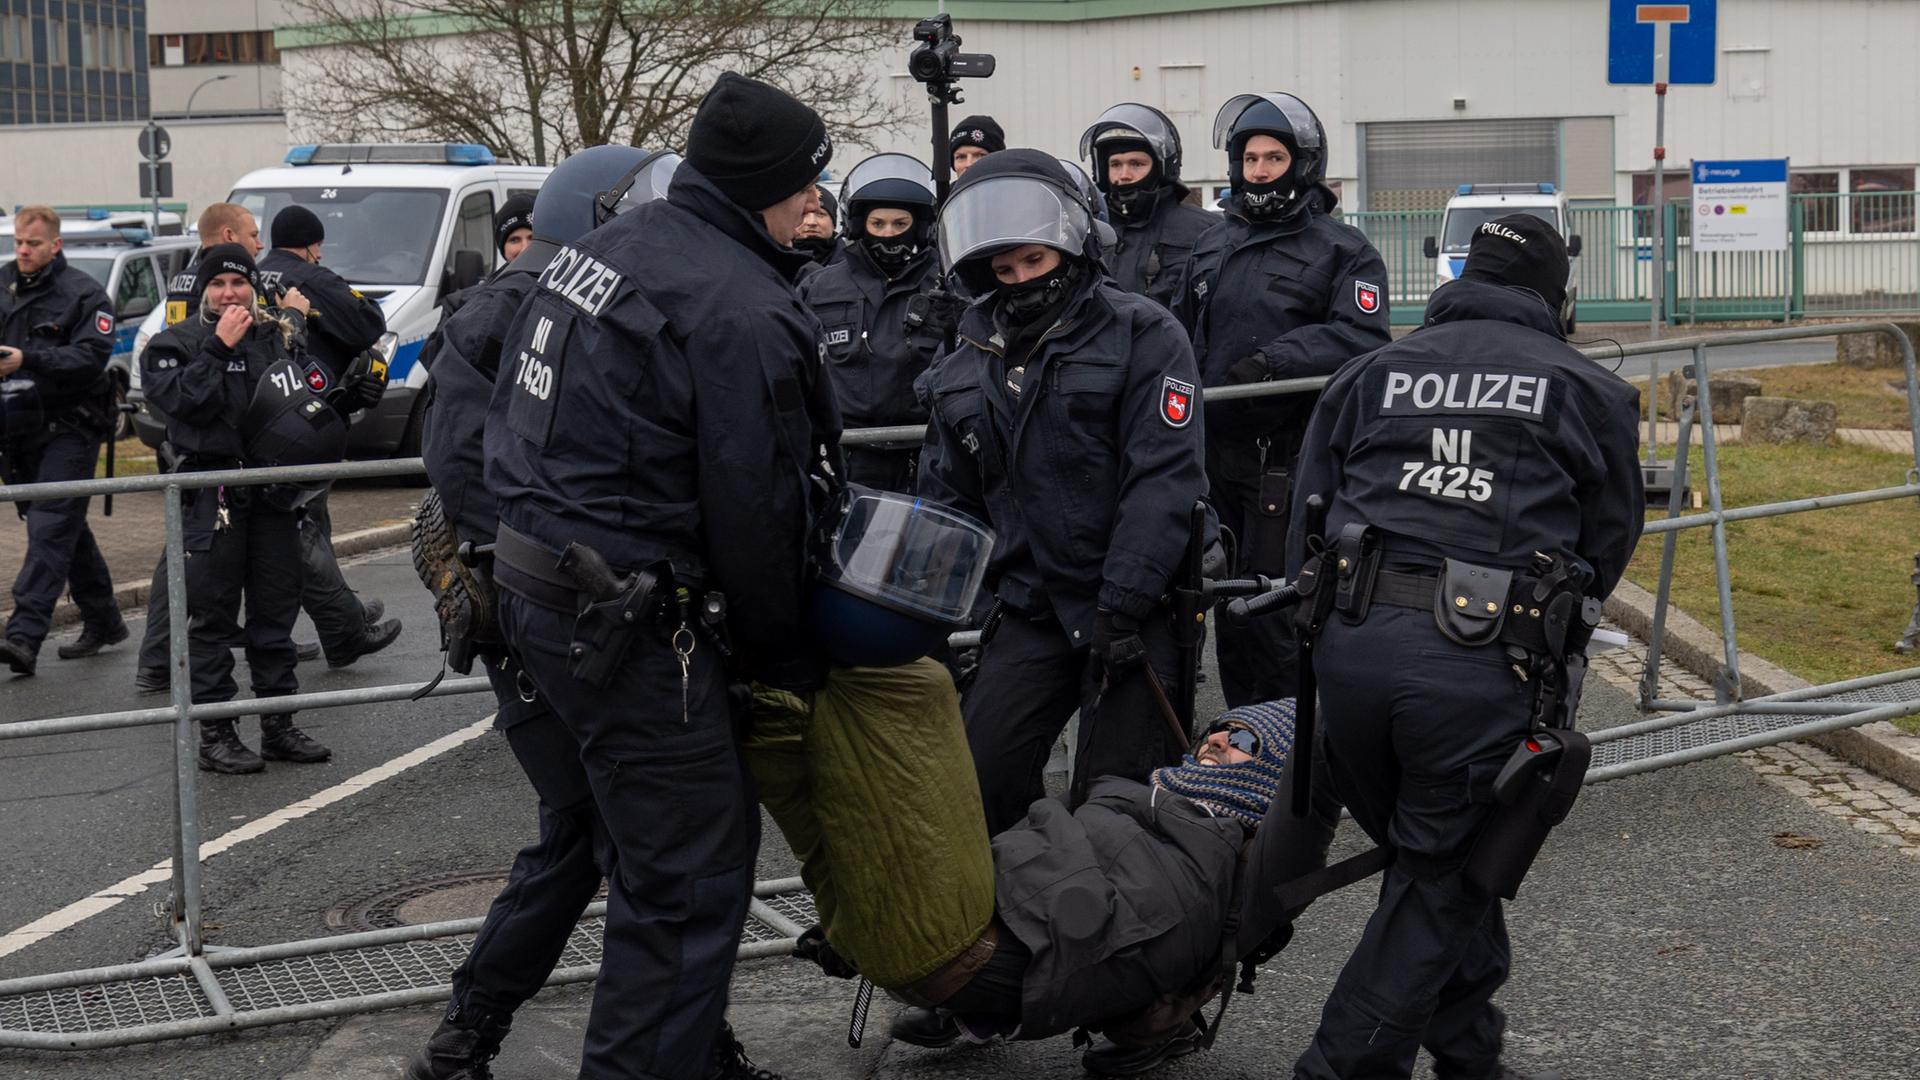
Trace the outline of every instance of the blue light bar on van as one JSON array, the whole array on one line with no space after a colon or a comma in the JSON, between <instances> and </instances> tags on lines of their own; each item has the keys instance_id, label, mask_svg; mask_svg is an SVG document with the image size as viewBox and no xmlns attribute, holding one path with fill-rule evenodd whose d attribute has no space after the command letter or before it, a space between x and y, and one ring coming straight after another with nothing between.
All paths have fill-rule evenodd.
<instances>
[{"instance_id":1,"label":"blue light bar on van","mask_svg":"<svg viewBox=\"0 0 1920 1080\"><path fill-rule=\"evenodd\" d=\"M1474 185L1470 183L1463 183L1457 186L1456 194L1462 196L1471 194L1474 189Z\"/></svg>"},{"instance_id":2,"label":"blue light bar on van","mask_svg":"<svg viewBox=\"0 0 1920 1080\"><path fill-rule=\"evenodd\" d=\"M490 148L477 144L445 143L423 143L419 144L305 144L291 147L283 161L289 166L366 164L370 163L479 166L496 164L497 160Z\"/></svg>"},{"instance_id":3,"label":"blue light bar on van","mask_svg":"<svg viewBox=\"0 0 1920 1080\"><path fill-rule=\"evenodd\" d=\"M1538 185L1540 193L1545 194L1554 194L1556 190L1552 183L1543 182Z\"/></svg>"}]
</instances>

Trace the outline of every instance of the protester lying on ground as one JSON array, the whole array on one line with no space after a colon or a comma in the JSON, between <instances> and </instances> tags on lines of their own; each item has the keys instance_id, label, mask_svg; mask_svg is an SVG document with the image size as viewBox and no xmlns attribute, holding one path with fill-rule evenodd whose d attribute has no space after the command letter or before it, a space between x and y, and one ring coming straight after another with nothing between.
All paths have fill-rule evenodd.
<instances>
[{"instance_id":1,"label":"protester lying on ground","mask_svg":"<svg viewBox=\"0 0 1920 1080\"><path fill-rule=\"evenodd\" d=\"M1095 781L1077 811L1050 797L1033 802L1026 819L988 841L955 695L944 668L923 660L893 668L837 668L813 699L758 689L753 729L743 748L765 804L801 861L822 922L802 946L836 974L861 974L911 1007L905 1038L933 1046L967 1037L1041 1038L1080 1028L1105 1032L1126 1052L1158 1059L1196 1048L1194 1014L1212 995L1222 930L1233 897L1239 851L1271 803L1292 744L1293 706L1290 699L1247 706L1224 713L1179 765L1158 769L1146 784L1109 777Z\"/></svg>"}]
</instances>

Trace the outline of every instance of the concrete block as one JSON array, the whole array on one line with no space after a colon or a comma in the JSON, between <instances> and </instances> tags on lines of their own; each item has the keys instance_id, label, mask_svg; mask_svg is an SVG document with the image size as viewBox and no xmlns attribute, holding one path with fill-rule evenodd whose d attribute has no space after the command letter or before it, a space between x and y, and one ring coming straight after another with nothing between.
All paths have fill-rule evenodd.
<instances>
[{"instance_id":1,"label":"concrete block","mask_svg":"<svg viewBox=\"0 0 1920 1080\"><path fill-rule=\"evenodd\" d=\"M1730 374L1712 374L1709 379L1713 418L1716 424L1740 423L1743 415L1743 404L1748 398L1760 395L1763 391L1760 381L1748 375ZM1678 403L1695 397L1697 393L1696 381L1677 370L1668 374L1668 401L1677 409Z\"/></svg>"},{"instance_id":2,"label":"concrete block","mask_svg":"<svg viewBox=\"0 0 1920 1080\"><path fill-rule=\"evenodd\" d=\"M1856 334L1836 338L1836 361L1844 365L1859 368L1899 368L1903 366L1902 354L1895 341L1882 334ZM1920 348L1920 322L1905 321L1895 323Z\"/></svg>"},{"instance_id":3,"label":"concrete block","mask_svg":"<svg viewBox=\"0 0 1920 1080\"><path fill-rule=\"evenodd\" d=\"M1796 443L1823 445L1833 441L1837 428L1837 408L1833 403L1774 397L1757 396L1745 399L1742 438L1748 442L1783 444Z\"/></svg>"}]
</instances>

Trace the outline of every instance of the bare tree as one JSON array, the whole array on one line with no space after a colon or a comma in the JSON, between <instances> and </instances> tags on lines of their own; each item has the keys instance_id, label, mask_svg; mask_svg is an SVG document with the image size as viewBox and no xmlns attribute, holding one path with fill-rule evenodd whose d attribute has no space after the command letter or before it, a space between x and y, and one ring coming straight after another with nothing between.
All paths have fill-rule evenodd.
<instances>
[{"instance_id":1,"label":"bare tree","mask_svg":"<svg viewBox=\"0 0 1920 1080\"><path fill-rule=\"evenodd\" d=\"M872 57L906 49L904 26L879 17L875 0L431 0L413 5L397 0L289 0L289 8L319 44L289 55L288 109L298 136L315 141L378 138L477 142L512 160L548 165L583 147L611 143L680 147L701 97L719 71L730 70L782 86L819 111L837 139L896 130L907 120L903 107L875 84Z\"/></svg>"}]
</instances>

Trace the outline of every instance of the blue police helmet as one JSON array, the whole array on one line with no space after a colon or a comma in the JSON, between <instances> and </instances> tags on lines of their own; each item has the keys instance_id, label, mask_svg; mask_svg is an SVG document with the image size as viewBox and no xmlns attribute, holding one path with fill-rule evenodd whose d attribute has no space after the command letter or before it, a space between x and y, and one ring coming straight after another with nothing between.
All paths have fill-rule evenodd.
<instances>
[{"instance_id":1,"label":"blue police helmet","mask_svg":"<svg viewBox=\"0 0 1920 1080\"><path fill-rule=\"evenodd\" d=\"M536 235L563 244L572 242L616 216L666 194L671 175L682 159L677 153L626 146L604 145L584 149L563 160L542 184L533 209L533 225Z\"/></svg>"},{"instance_id":2,"label":"blue police helmet","mask_svg":"<svg viewBox=\"0 0 1920 1080\"><path fill-rule=\"evenodd\" d=\"M907 663L933 653L951 632L966 625L994 543L993 533L980 523L943 505L911 496L850 485L829 513L816 555L817 582L809 599L809 625L831 659L846 666L889 667Z\"/></svg>"}]
</instances>

